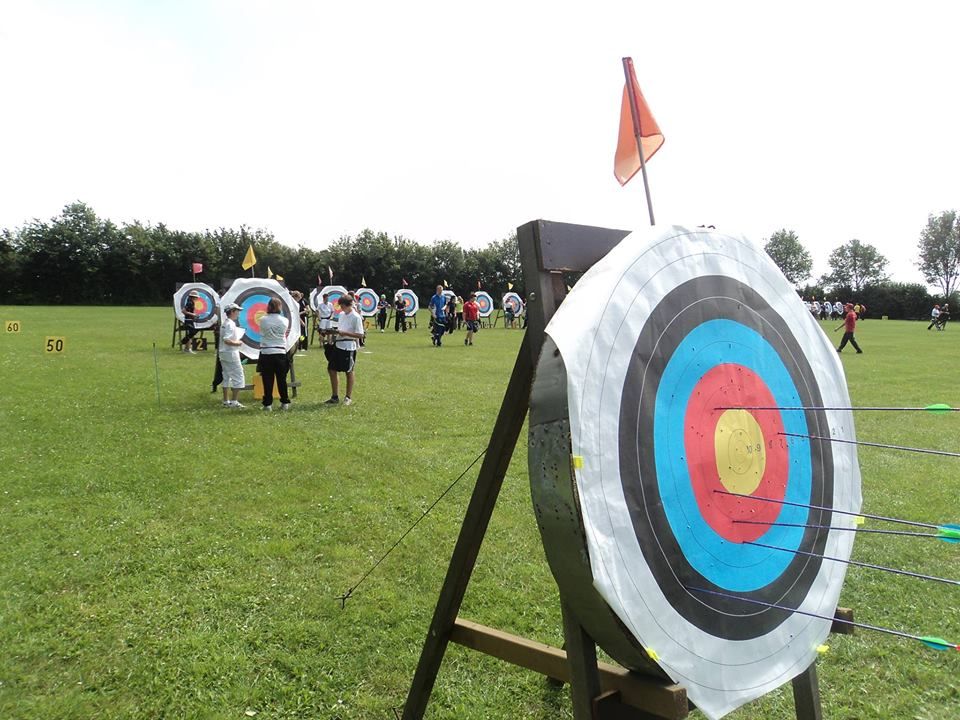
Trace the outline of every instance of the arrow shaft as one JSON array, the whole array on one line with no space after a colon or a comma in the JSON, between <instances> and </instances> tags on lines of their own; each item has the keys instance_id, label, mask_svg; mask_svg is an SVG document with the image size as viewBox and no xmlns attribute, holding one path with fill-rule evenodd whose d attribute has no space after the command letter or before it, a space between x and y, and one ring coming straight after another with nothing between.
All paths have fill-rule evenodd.
<instances>
[{"instance_id":1,"label":"arrow shaft","mask_svg":"<svg viewBox=\"0 0 960 720\"><path fill-rule=\"evenodd\" d=\"M736 524L740 524L763 525L771 527L795 527L817 529L824 529L834 531L850 531L859 533L874 534L879 534L914 537L923 537L937 539L944 539L943 535L906 531L859 528L825 525L773 522L742 520L733 520L732 522Z\"/></svg>"},{"instance_id":2,"label":"arrow shaft","mask_svg":"<svg viewBox=\"0 0 960 720\"><path fill-rule=\"evenodd\" d=\"M813 435L781 432L779 435L788 437L805 438L829 442L882 448L928 454L941 456L956 457L960 458L960 453L951 452L928 449L869 442L865 441L857 441Z\"/></svg>"},{"instance_id":3,"label":"arrow shaft","mask_svg":"<svg viewBox=\"0 0 960 720\"><path fill-rule=\"evenodd\" d=\"M849 407L814 406L730 406L714 408L716 410L733 410L737 409L744 410L769 411L876 411L900 412L960 412L960 408L937 408L933 410L926 407L865 406Z\"/></svg>"},{"instance_id":4,"label":"arrow shaft","mask_svg":"<svg viewBox=\"0 0 960 720\"><path fill-rule=\"evenodd\" d=\"M828 556L796 549L787 548L751 541L744 541L743 544L792 553L814 558L822 559L870 569L877 570L924 580L933 581L956 586L960 586L960 581L946 578L918 573L852 560Z\"/></svg>"},{"instance_id":5,"label":"arrow shaft","mask_svg":"<svg viewBox=\"0 0 960 720\"><path fill-rule=\"evenodd\" d=\"M831 617L798 609L732 594L700 588L686 587L687 590L723 597L740 600L750 603L832 622L840 623L860 628L884 633L912 640L923 641L920 636L880 626L872 625L836 617Z\"/></svg>"},{"instance_id":6,"label":"arrow shaft","mask_svg":"<svg viewBox=\"0 0 960 720\"><path fill-rule=\"evenodd\" d=\"M940 529L938 525L871 514L840 510L823 506L799 503L760 496L735 493L727 491L715 489L714 493L755 500L811 509L822 510L838 514L859 517L918 527L923 527L936 530Z\"/></svg>"}]
</instances>

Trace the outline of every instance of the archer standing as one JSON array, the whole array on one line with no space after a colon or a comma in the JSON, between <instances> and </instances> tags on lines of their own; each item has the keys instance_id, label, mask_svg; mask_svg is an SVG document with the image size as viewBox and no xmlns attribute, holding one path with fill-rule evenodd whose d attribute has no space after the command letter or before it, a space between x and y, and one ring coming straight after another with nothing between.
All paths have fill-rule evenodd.
<instances>
[{"instance_id":1,"label":"archer standing","mask_svg":"<svg viewBox=\"0 0 960 720\"><path fill-rule=\"evenodd\" d=\"M463 344L472 346L474 335L477 330L479 315L479 308L476 302L476 293L471 293L468 298L467 302L463 304L462 314L467 330L466 336Z\"/></svg>"},{"instance_id":2,"label":"archer standing","mask_svg":"<svg viewBox=\"0 0 960 720\"><path fill-rule=\"evenodd\" d=\"M385 332L385 330L389 305L385 294L381 294L377 306L377 322L378 328L381 333Z\"/></svg>"},{"instance_id":3,"label":"archer standing","mask_svg":"<svg viewBox=\"0 0 960 720\"><path fill-rule=\"evenodd\" d=\"M863 352L857 343L854 336L857 319L857 315L852 304L848 302L844 307L846 313L843 325L836 327L835 332L840 330L841 326L845 331L837 351L839 354L849 341L859 355Z\"/></svg>"},{"instance_id":4,"label":"archer standing","mask_svg":"<svg viewBox=\"0 0 960 720\"><path fill-rule=\"evenodd\" d=\"M184 353L195 354L191 346L192 340L198 333L195 323L198 316L195 305L195 301L201 297L196 290L190 290L182 311L184 317L183 326L187 332L181 342L181 348Z\"/></svg>"},{"instance_id":5,"label":"archer standing","mask_svg":"<svg viewBox=\"0 0 960 720\"><path fill-rule=\"evenodd\" d=\"M443 285L437 285L435 296L432 296L429 302L429 309L432 320L432 342L437 347L441 347L443 336L446 330L446 308L447 302L443 292Z\"/></svg>"},{"instance_id":6,"label":"archer standing","mask_svg":"<svg viewBox=\"0 0 960 720\"><path fill-rule=\"evenodd\" d=\"M289 410L291 405L288 393L287 376L290 365L286 345L290 322L282 313L282 301L275 297L269 300L266 314L260 319L260 352L256 370L261 374L263 386L262 410L272 411L273 391L275 382L280 396L282 410Z\"/></svg>"},{"instance_id":7,"label":"archer standing","mask_svg":"<svg viewBox=\"0 0 960 720\"><path fill-rule=\"evenodd\" d=\"M407 331L406 313L406 304L402 296L398 295L395 298L394 310L395 316L395 332L400 332L401 326L404 333Z\"/></svg>"},{"instance_id":8,"label":"archer standing","mask_svg":"<svg viewBox=\"0 0 960 720\"><path fill-rule=\"evenodd\" d=\"M332 358L328 364L328 371L330 379L332 394L325 404L339 404L339 380L338 373L343 372L346 376L346 391L343 401L343 405L351 405L355 378L354 372L358 342L364 338L364 329L362 317L353 311L353 299L348 295L339 297L340 314L335 345L333 351Z\"/></svg>"}]
</instances>

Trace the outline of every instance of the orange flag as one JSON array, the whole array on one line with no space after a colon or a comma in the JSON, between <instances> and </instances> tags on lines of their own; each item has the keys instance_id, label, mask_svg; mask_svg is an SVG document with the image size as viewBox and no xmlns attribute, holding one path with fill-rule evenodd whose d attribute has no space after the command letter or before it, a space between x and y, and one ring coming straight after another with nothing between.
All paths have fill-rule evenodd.
<instances>
[{"instance_id":1,"label":"orange flag","mask_svg":"<svg viewBox=\"0 0 960 720\"><path fill-rule=\"evenodd\" d=\"M622 98L618 140L615 156L614 175L622 187L640 170L640 159L636 139L634 120L631 111L628 86L625 82ZM638 121L645 162L649 160L663 144L664 138L643 96L636 79L632 59L629 63L629 75L636 100Z\"/></svg>"}]
</instances>

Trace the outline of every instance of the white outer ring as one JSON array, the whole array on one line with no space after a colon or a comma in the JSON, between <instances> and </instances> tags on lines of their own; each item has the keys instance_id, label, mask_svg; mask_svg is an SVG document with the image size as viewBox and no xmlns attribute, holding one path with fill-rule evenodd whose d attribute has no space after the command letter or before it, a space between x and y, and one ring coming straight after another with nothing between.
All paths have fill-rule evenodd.
<instances>
[{"instance_id":1,"label":"white outer ring","mask_svg":"<svg viewBox=\"0 0 960 720\"><path fill-rule=\"evenodd\" d=\"M833 347L767 253L743 237L675 226L632 233L584 275L553 317L547 329L559 348L566 367L573 454L584 458L576 479L596 589L644 647L656 650L661 668L686 688L691 699L709 718L716 718L778 687L804 670L816 658L816 649L828 635L831 622L795 614L771 632L752 640L732 641L716 637L690 624L662 595L639 547L621 486L618 448L620 395L636 342L651 311L678 285L696 276L719 275L728 276L755 289L783 318L808 357L825 406L850 407L842 368ZM833 443L823 451L832 453L834 469L834 507L858 513L861 502L859 468L854 445ZM847 564L824 561L800 610L830 617L834 616ZM854 532L829 532L824 555L850 558ZM834 437L855 439L851 412L825 412ZM832 524L851 527L853 518L833 515ZM828 376L818 371L825 366L833 370Z\"/></svg>"},{"instance_id":2,"label":"white outer ring","mask_svg":"<svg viewBox=\"0 0 960 720\"><path fill-rule=\"evenodd\" d=\"M203 322L195 322L194 326L198 329L208 329L215 326L218 312L218 307L221 303L220 295L209 285L205 283L190 282L183 285L176 291L173 297L173 303L176 317L181 322L185 322L185 317L182 312L181 301L184 295L191 290L203 290L209 292L214 299L215 306L214 311L208 320Z\"/></svg>"}]
</instances>

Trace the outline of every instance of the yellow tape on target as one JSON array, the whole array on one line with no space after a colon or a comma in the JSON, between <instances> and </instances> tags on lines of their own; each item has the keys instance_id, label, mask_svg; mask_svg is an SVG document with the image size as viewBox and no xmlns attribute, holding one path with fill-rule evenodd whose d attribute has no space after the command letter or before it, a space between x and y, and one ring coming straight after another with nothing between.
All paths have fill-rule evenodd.
<instances>
[{"instance_id":1,"label":"yellow tape on target","mask_svg":"<svg viewBox=\"0 0 960 720\"><path fill-rule=\"evenodd\" d=\"M44 351L45 354L62 354L65 350L65 337L51 337L49 336L45 338Z\"/></svg>"}]
</instances>

